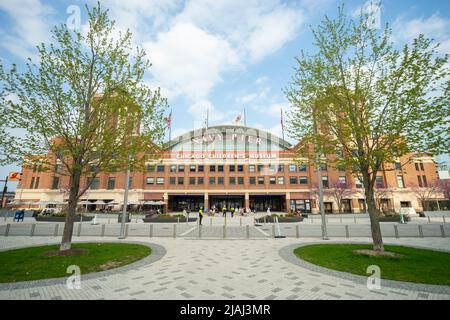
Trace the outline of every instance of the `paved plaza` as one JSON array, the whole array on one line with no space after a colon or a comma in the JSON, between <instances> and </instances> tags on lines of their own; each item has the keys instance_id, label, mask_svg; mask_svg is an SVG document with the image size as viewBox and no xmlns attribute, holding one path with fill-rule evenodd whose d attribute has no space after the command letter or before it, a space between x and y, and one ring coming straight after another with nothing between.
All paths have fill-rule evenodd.
<instances>
[{"instance_id":1,"label":"paved plaza","mask_svg":"<svg viewBox=\"0 0 450 320\"><path fill-rule=\"evenodd\" d=\"M81 278L81 289L70 290L66 287L64 279L13 284L0 284L0 299L177 299L358 299L450 299L450 288L446 287L434 290L388 286L381 282L381 290L369 290L364 282L348 279L293 263L287 255L292 252L291 248L303 244L323 241L316 238L306 238L302 239L290 238L280 239L264 238L248 240L244 239L213 240L189 238L162 238L131 237L121 241L146 243L154 247L154 257L132 265ZM59 242L61 237L15 236L13 237L0 237L0 249L14 248ZM384 241L390 244L401 244L450 251L450 238L405 238L401 239L389 238ZM75 241L120 241L112 238L89 237L74 238ZM333 238L329 241L371 242L369 238Z\"/></svg>"}]
</instances>

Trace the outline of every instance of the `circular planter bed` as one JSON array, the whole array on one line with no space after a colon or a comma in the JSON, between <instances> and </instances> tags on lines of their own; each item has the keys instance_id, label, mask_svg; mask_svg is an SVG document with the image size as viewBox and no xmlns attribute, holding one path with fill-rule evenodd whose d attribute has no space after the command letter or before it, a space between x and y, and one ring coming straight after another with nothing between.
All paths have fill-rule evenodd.
<instances>
[{"instance_id":1,"label":"circular planter bed","mask_svg":"<svg viewBox=\"0 0 450 320\"><path fill-rule=\"evenodd\" d=\"M120 267L142 259L150 255L152 251L148 246L139 244L119 243L74 243L71 251L58 252L59 245L49 245L17 249L0 252L0 283L9 283L53 278L68 277L67 268L73 264L79 267L82 275L103 271Z\"/></svg>"},{"instance_id":2,"label":"circular planter bed","mask_svg":"<svg viewBox=\"0 0 450 320\"><path fill-rule=\"evenodd\" d=\"M176 217L153 217L151 218L145 218L144 217L143 222L148 223L176 223L178 222L178 218ZM198 219L196 218L190 218L189 217L188 222L194 222ZM186 219L184 218L180 218L179 220L180 224L182 222L186 222Z\"/></svg>"},{"instance_id":3,"label":"circular planter bed","mask_svg":"<svg viewBox=\"0 0 450 320\"><path fill-rule=\"evenodd\" d=\"M450 286L450 253L409 247L389 245L385 245L385 252L392 254L377 255L379 254L368 255L367 252L372 250L372 245L368 244L312 244L302 246L294 249L294 254L302 260L320 267L366 277L368 276L367 269L370 265L375 265L379 267L381 271L381 278L383 279L415 283Z\"/></svg>"},{"instance_id":4,"label":"circular planter bed","mask_svg":"<svg viewBox=\"0 0 450 320\"><path fill-rule=\"evenodd\" d=\"M35 219L36 221L41 222L65 222L66 217L62 216L36 216ZM87 216L83 216L82 221L93 221L91 220L95 217ZM74 220L74 222L80 222L80 218L78 215Z\"/></svg>"},{"instance_id":5,"label":"circular planter bed","mask_svg":"<svg viewBox=\"0 0 450 320\"><path fill-rule=\"evenodd\" d=\"M278 222L280 223L299 222L303 221L304 219L303 217L299 216L295 216L293 217L278 217ZM275 222L275 220L274 218L270 216L266 216L266 223L271 223ZM264 217L262 218L255 219L256 222L260 224L263 223L264 223Z\"/></svg>"}]
</instances>

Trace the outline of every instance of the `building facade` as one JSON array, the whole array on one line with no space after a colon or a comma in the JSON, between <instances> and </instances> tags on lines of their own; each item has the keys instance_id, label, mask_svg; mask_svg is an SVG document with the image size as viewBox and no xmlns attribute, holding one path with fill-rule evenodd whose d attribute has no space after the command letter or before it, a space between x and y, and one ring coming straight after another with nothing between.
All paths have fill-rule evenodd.
<instances>
[{"instance_id":1,"label":"building facade","mask_svg":"<svg viewBox=\"0 0 450 320\"><path fill-rule=\"evenodd\" d=\"M306 160L297 158L294 145L264 130L234 125L224 125L193 130L170 141L162 157L147 163L145 172L132 172L130 177L129 204L143 207L160 204L168 212L180 211L184 209L197 210L200 206L208 208L217 207L237 208L247 207L260 211L268 210L289 212L297 209L310 213L318 213L317 177L314 165ZM435 163L432 156L428 154L416 154L410 163L402 166L406 159L399 159L398 163L384 164L377 178L377 196L380 207L386 210L396 210L402 207L414 207L418 212L422 210L420 200L414 190L419 187L425 188L438 178ZM63 204L68 198L68 188L69 178L58 173L58 163L55 161L55 170L41 172L36 168L22 168L23 175L16 194L16 203L31 208L41 208L49 204ZM348 212L356 213L365 212L364 190L360 179L349 171L336 168L330 165L324 165L319 169L324 188L325 208L327 213ZM99 173L81 199L80 206L90 210L104 208L119 211L123 203L125 180L125 172ZM335 197L336 189L343 186L347 189L342 191L340 201ZM82 177L82 189L88 182L91 177ZM337 203L341 203L341 211Z\"/></svg>"}]
</instances>

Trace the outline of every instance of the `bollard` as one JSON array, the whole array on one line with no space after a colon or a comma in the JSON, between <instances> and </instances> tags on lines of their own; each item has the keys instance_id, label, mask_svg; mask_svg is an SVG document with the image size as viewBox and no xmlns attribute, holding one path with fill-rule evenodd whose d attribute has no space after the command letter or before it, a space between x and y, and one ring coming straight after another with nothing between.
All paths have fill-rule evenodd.
<instances>
[{"instance_id":1,"label":"bollard","mask_svg":"<svg viewBox=\"0 0 450 320\"><path fill-rule=\"evenodd\" d=\"M227 218L225 216L224 223L225 227L227 223Z\"/></svg>"},{"instance_id":2,"label":"bollard","mask_svg":"<svg viewBox=\"0 0 450 320\"><path fill-rule=\"evenodd\" d=\"M8 236L10 228L10 224L7 224L6 227L5 231L4 236Z\"/></svg>"},{"instance_id":3,"label":"bollard","mask_svg":"<svg viewBox=\"0 0 450 320\"><path fill-rule=\"evenodd\" d=\"M149 229L149 236L150 238L153 237L153 224L150 224Z\"/></svg>"},{"instance_id":4,"label":"bollard","mask_svg":"<svg viewBox=\"0 0 450 320\"><path fill-rule=\"evenodd\" d=\"M80 237L81 233L81 231L82 223L79 223L78 227L77 236Z\"/></svg>"},{"instance_id":5,"label":"bollard","mask_svg":"<svg viewBox=\"0 0 450 320\"><path fill-rule=\"evenodd\" d=\"M300 234L299 230L299 226L297 223L296 228L296 238L299 238Z\"/></svg>"},{"instance_id":6,"label":"bollard","mask_svg":"<svg viewBox=\"0 0 450 320\"><path fill-rule=\"evenodd\" d=\"M275 237L275 224L272 224L272 237L276 238Z\"/></svg>"},{"instance_id":7,"label":"bollard","mask_svg":"<svg viewBox=\"0 0 450 320\"><path fill-rule=\"evenodd\" d=\"M444 238L446 237L444 227L444 225L440 225L441 237Z\"/></svg>"},{"instance_id":8,"label":"bollard","mask_svg":"<svg viewBox=\"0 0 450 320\"><path fill-rule=\"evenodd\" d=\"M55 224L54 233L55 238L58 234L58 232L59 224Z\"/></svg>"},{"instance_id":9,"label":"bollard","mask_svg":"<svg viewBox=\"0 0 450 320\"><path fill-rule=\"evenodd\" d=\"M398 227L397 225L394 225L394 230L396 239L397 238L399 238Z\"/></svg>"},{"instance_id":10,"label":"bollard","mask_svg":"<svg viewBox=\"0 0 450 320\"><path fill-rule=\"evenodd\" d=\"M345 230L346 238L349 238L349 229L348 225L345 225Z\"/></svg>"},{"instance_id":11,"label":"bollard","mask_svg":"<svg viewBox=\"0 0 450 320\"><path fill-rule=\"evenodd\" d=\"M125 238L129 237L128 236L128 234L129 224L126 224L125 233Z\"/></svg>"},{"instance_id":12,"label":"bollard","mask_svg":"<svg viewBox=\"0 0 450 320\"><path fill-rule=\"evenodd\" d=\"M202 229L201 231L202 227L203 226L199 225L198 230L198 237L201 238L202 236Z\"/></svg>"},{"instance_id":13,"label":"bollard","mask_svg":"<svg viewBox=\"0 0 450 320\"><path fill-rule=\"evenodd\" d=\"M179 224L180 220L179 216L177 219L177 224Z\"/></svg>"},{"instance_id":14,"label":"bollard","mask_svg":"<svg viewBox=\"0 0 450 320\"><path fill-rule=\"evenodd\" d=\"M32 224L30 234L30 236L33 236L35 231L36 224Z\"/></svg>"},{"instance_id":15,"label":"bollard","mask_svg":"<svg viewBox=\"0 0 450 320\"><path fill-rule=\"evenodd\" d=\"M138 222L138 218L136 218L135 221L136 224Z\"/></svg>"},{"instance_id":16,"label":"bollard","mask_svg":"<svg viewBox=\"0 0 450 320\"><path fill-rule=\"evenodd\" d=\"M104 237L105 233L105 229L106 225L104 223L102 226L101 237Z\"/></svg>"},{"instance_id":17,"label":"bollard","mask_svg":"<svg viewBox=\"0 0 450 320\"><path fill-rule=\"evenodd\" d=\"M176 229L177 225L175 223L173 226L173 238L176 238Z\"/></svg>"},{"instance_id":18,"label":"bollard","mask_svg":"<svg viewBox=\"0 0 450 320\"><path fill-rule=\"evenodd\" d=\"M212 224L213 218L211 216L210 221L210 226L212 226L213 222Z\"/></svg>"},{"instance_id":19,"label":"bollard","mask_svg":"<svg viewBox=\"0 0 450 320\"><path fill-rule=\"evenodd\" d=\"M242 218L240 218L240 226L242 226Z\"/></svg>"},{"instance_id":20,"label":"bollard","mask_svg":"<svg viewBox=\"0 0 450 320\"><path fill-rule=\"evenodd\" d=\"M250 230L249 225L246 225L246 236L248 240L250 237Z\"/></svg>"},{"instance_id":21,"label":"bollard","mask_svg":"<svg viewBox=\"0 0 450 320\"><path fill-rule=\"evenodd\" d=\"M442 216L443 222L444 223L446 223L445 216Z\"/></svg>"},{"instance_id":22,"label":"bollard","mask_svg":"<svg viewBox=\"0 0 450 320\"><path fill-rule=\"evenodd\" d=\"M428 223L430 223L430 216L428 216Z\"/></svg>"},{"instance_id":23,"label":"bollard","mask_svg":"<svg viewBox=\"0 0 450 320\"><path fill-rule=\"evenodd\" d=\"M422 225L419 224L418 226L419 236L421 238L423 238L423 232Z\"/></svg>"},{"instance_id":24,"label":"bollard","mask_svg":"<svg viewBox=\"0 0 450 320\"><path fill-rule=\"evenodd\" d=\"M225 240L226 236L226 227L224 224L223 229L223 237Z\"/></svg>"}]
</instances>

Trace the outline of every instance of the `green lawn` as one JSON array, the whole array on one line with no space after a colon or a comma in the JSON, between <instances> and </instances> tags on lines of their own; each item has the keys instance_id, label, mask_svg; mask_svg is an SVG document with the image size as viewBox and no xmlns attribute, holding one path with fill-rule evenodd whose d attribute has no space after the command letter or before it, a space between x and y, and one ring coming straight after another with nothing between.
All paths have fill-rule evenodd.
<instances>
[{"instance_id":1,"label":"green lawn","mask_svg":"<svg viewBox=\"0 0 450 320\"><path fill-rule=\"evenodd\" d=\"M366 272L368 265L378 265L381 270L381 278L402 281L440 285L450 285L450 253L441 252L407 247L386 245L385 250L405 255L401 258L379 257L375 257L357 254L351 251L358 249L372 249L372 245L348 244L318 244L301 247L294 250L295 255L300 258L311 263L327 268L365 276L370 276Z\"/></svg>"},{"instance_id":2,"label":"green lawn","mask_svg":"<svg viewBox=\"0 0 450 320\"><path fill-rule=\"evenodd\" d=\"M135 244L105 243L84 243L82 244L73 244L72 249L86 249L87 252L74 256L44 256L43 254L51 250L58 250L59 246L55 245L26 248L0 252L0 283L32 280L70 276L66 271L68 266L73 265L79 265L82 275L88 273L102 271L126 265L141 259L151 254L151 249L146 246Z\"/></svg>"}]
</instances>

